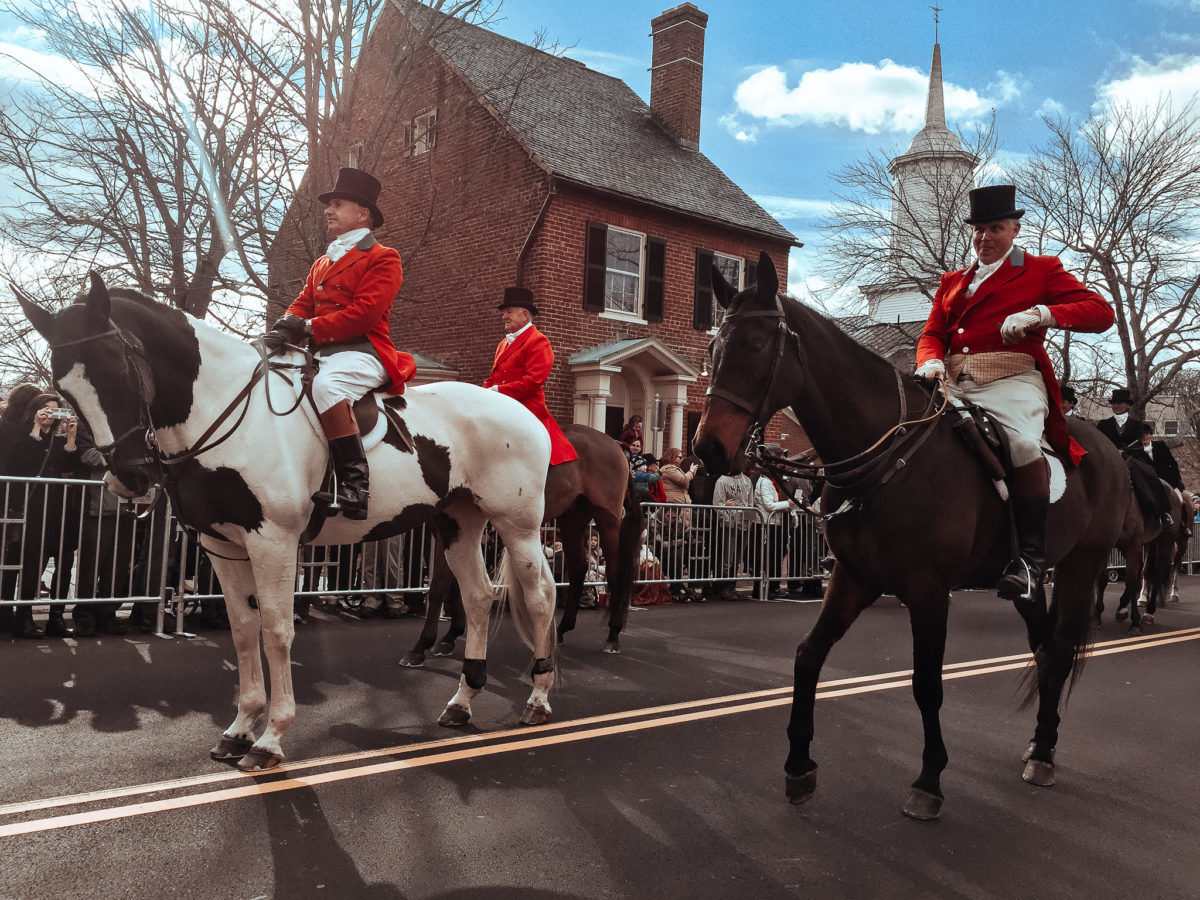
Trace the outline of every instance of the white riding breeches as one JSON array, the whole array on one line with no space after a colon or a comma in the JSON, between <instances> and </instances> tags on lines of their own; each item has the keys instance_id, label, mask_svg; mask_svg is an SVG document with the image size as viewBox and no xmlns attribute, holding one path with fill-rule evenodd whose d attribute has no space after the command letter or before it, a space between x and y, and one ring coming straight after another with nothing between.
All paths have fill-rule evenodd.
<instances>
[{"instance_id":1,"label":"white riding breeches","mask_svg":"<svg viewBox=\"0 0 1200 900\"><path fill-rule=\"evenodd\" d=\"M1012 466L1020 467L1043 457L1042 438L1049 409L1049 402L1044 382L1040 373L1036 370L997 379L981 385L968 377L953 385L954 395L985 408L1004 429L1009 438Z\"/></svg>"},{"instance_id":2,"label":"white riding breeches","mask_svg":"<svg viewBox=\"0 0 1200 900\"><path fill-rule=\"evenodd\" d=\"M375 356L362 352L349 350L321 357L319 370L312 383L312 396L318 413L324 413L344 399L353 403L370 391L386 383L389 379L387 371Z\"/></svg>"}]
</instances>

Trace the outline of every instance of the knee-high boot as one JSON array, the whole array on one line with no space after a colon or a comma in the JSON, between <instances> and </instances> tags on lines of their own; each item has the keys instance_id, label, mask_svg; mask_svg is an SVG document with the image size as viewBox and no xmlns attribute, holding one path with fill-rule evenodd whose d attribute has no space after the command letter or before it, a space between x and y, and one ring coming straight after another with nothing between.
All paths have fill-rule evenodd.
<instances>
[{"instance_id":1,"label":"knee-high boot","mask_svg":"<svg viewBox=\"0 0 1200 900\"><path fill-rule=\"evenodd\" d=\"M369 495L368 486L368 466L360 434L350 401L344 399L319 416L329 444L337 485L336 497L329 491L319 491L311 497L317 505L323 507L327 516L339 513L349 519L361 520L366 518Z\"/></svg>"},{"instance_id":2,"label":"knee-high boot","mask_svg":"<svg viewBox=\"0 0 1200 900\"><path fill-rule=\"evenodd\" d=\"M1008 599L1033 600L1046 568L1045 538L1046 532L1046 520L1049 502L1049 468L1044 458L1015 469L1011 483L1013 511L1018 540L1019 558L1010 561L996 587L1000 596Z\"/></svg>"}]
</instances>

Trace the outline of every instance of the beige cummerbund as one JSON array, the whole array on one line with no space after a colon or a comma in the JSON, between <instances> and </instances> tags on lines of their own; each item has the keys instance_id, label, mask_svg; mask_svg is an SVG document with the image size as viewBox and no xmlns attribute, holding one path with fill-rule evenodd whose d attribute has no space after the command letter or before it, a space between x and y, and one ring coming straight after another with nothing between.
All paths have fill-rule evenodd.
<instances>
[{"instance_id":1,"label":"beige cummerbund","mask_svg":"<svg viewBox=\"0 0 1200 900\"><path fill-rule=\"evenodd\" d=\"M948 375L950 383L954 383L961 374L969 375L977 384L985 384L1004 377L1025 373L1036 369L1036 362L1030 355L1023 353L998 351L973 354L953 354L947 360Z\"/></svg>"}]
</instances>

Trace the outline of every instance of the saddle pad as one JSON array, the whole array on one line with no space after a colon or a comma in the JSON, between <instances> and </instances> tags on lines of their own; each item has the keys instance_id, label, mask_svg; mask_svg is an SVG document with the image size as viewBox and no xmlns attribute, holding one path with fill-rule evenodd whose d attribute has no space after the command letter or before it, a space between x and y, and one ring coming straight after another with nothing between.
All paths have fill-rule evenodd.
<instances>
[{"instance_id":1,"label":"saddle pad","mask_svg":"<svg viewBox=\"0 0 1200 900\"><path fill-rule=\"evenodd\" d=\"M372 396L379 412L369 433L362 435L363 449L368 452L381 442L387 430L388 421L383 408L383 399L393 395L380 392L373 392Z\"/></svg>"}]
</instances>

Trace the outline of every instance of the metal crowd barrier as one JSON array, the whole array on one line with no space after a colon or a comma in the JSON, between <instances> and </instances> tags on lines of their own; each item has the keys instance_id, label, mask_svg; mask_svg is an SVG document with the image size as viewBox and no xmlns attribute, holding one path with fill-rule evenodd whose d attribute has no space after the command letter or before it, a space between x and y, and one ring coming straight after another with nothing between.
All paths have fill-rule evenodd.
<instances>
[{"instance_id":1,"label":"metal crowd barrier","mask_svg":"<svg viewBox=\"0 0 1200 900\"><path fill-rule=\"evenodd\" d=\"M168 606L175 614L175 633L183 634L184 603L211 603L221 597L220 587L196 539L177 525L164 492L134 501L119 500L98 481L44 478L28 479L0 476L0 604L13 605L147 603L161 634ZM819 585L827 546L812 517L784 510L768 517L751 507L721 507L645 502L643 543L635 582L715 591L750 579L754 597L767 599L772 585ZM370 544L299 548L296 593L301 604L320 596L413 595L428 591L432 551L432 533L423 528ZM566 587L561 554L555 552L556 529L553 523L543 526L543 543L558 585ZM489 571L495 572L500 554L499 541L490 529L485 532L484 549ZM1192 536L1184 568L1194 575L1200 565L1200 535ZM1125 562L1115 551L1109 560L1110 570L1122 568ZM603 592L603 581L592 577L584 583Z\"/></svg>"}]
</instances>

